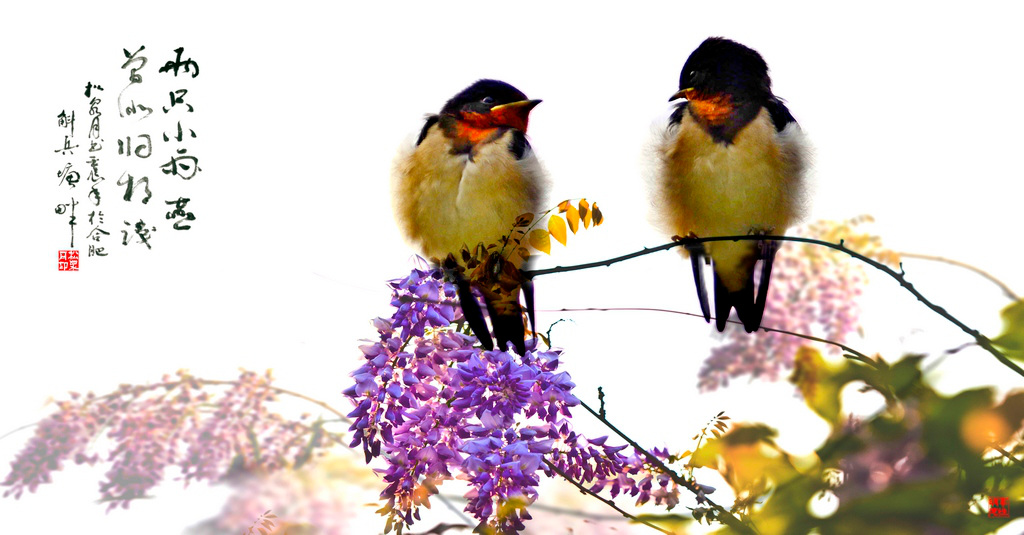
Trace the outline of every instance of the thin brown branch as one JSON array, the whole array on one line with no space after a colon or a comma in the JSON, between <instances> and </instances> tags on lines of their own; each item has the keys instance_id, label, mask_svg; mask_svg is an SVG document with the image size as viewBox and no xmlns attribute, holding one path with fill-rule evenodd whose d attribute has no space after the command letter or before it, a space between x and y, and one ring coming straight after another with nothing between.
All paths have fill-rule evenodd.
<instances>
[{"instance_id":1,"label":"thin brown branch","mask_svg":"<svg viewBox=\"0 0 1024 535\"><path fill-rule=\"evenodd\" d=\"M187 383L201 385L226 386L236 386L241 384L237 381L200 379L186 374L180 380L156 383L141 386L142 390L138 391L136 396L142 392L154 390L161 388L172 389ZM338 416L339 420L345 423L352 424L351 420L343 413L324 402L294 391L274 386L268 385L268 389L276 393L291 396L317 405ZM129 393L121 389L86 401L86 405L94 401L108 399Z\"/></svg>"},{"instance_id":2,"label":"thin brown branch","mask_svg":"<svg viewBox=\"0 0 1024 535\"><path fill-rule=\"evenodd\" d=\"M22 430L36 426L40 422L34 422L32 423L23 425L8 432L1 436L0 437L0 441L7 437Z\"/></svg>"},{"instance_id":3,"label":"thin brown branch","mask_svg":"<svg viewBox=\"0 0 1024 535\"><path fill-rule=\"evenodd\" d=\"M617 428L611 422L581 400L580 405L631 446L636 451L644 455L646 459L660 471L668 476L677 484L689 490L710 506L716 511L716 518L728 526L742 533L757 533L754 529L740 520L730 512L707 497L695 482L686 479L671 470L657 457L645 449L632 439Z\"/></svg>"},{"instance_id":4,"label":"thin brown branch","mask_svg":"<svg viewBox=\"0 0 1024 535\"><path fill-rule=\"evenodd\" d=\"M321 407L338 416L339 420L345 423L352 424L351 420L344 414L323 401L312 398L303 394L279 387L269 386L269 389L275 393L287 395L312 403ZM236 381L209 380L201 379L195 379L199 384L222 385L233 386L239 383Z\"/></svg>"},{"instance_id":5,"label":"thin brown branch","mask_svg":"<svg viewBox=\"0 0 1024 535\"><path fill-rule=\"evenodd\" d=\"M1021 460L1015 457L1008 451L1003 448L997 444L992 444L990 447L1000 453L1002 456L1011 461L1017 466L1024 469L1024 461Z\"/></svg>"},{"instance_id":6,"label":"thin brown branch","mask_svg":"<svg viewBox=\"0 0 1024 535\"><path fill-rule=\"evenodd\" d=\"M998 286L1005 295L1010 299L1016 301L1021 300L1021 297L1016 294L1008 285L989 273L977 267L957 260L949 259L944 257L904 252L896 252L900 257L907 258L912 258L944 263L963 268L972 271L988 280Z\"/></svg>"},{"instance_id":7,"label":"thin brown branch","mask_svg":"<svg viewBox=\"0 0 1024 535\"><path fill-rule=\"evenodd\" d=\"M567 481L574 485L582 492L591 496L604 503L619 513L624 517L632 521L643 524L667 535L674 535L674 532L668 531L629 513L620 508L610 499L606 499L589 489L566 474L553 463L547 459L544 459L544 463L553 471Z\"/></svg>"},{"instance_id":8,"label":"thin brown branch","mask_svg":"<svg viewBox=\"0 0 1024 535\"><path fill-rule=\"evenodd\" d=\"M856 360L877 369L879 365L876 361L863 353L841 343L805 334L768 327L762 325L760 329L770 332L780 333L834 346L840 348L845 352L844 356L851 359ZM543 310L545 312L566 312L589 311L636 311L659 312L689 316L703 319L703 315L699 314L669 309L642 307L613 307L607 308L588 307L584 308L567 308ZM742 325L738 320L726 320L730 323Z\"/></svg>"},{"instance_id":9,"label":"thin brown branch","mask_svg":"<svg viewBox=\"0 0 1024 535\"><path fill-rule=\"evenodd\" d=\"M927 307L952 323L976 340L979 345L991 354L1004 365L1024 378L1024 370L995 347L990 339L975 329L968 326L941 307L933 303L917 290L905 277L903 273L896 271L884 264L846 247L842 241L838 244L810 238L791 236L767 235L745 235L741 236L706 237L700 238L684 238L652 248L644 248L643 250L602 261L576 265L523 272L526 276L532 278L543 275L568 272L602 266L608 266L626 260L681 246L717 241L765 240L778 241L787 241L812 244L837 250L865 263L886 274L895 280Z\"/></svg>"}]
</instances>

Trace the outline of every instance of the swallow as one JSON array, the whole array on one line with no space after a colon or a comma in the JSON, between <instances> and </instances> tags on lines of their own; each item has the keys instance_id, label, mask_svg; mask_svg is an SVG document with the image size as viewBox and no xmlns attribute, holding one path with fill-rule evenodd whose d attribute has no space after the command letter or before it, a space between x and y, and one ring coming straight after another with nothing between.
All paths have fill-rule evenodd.
<instances>
[{"instance_id":1,"label":"swallow","mask_svg":"<svg viewBox=\"0 0 1024 535\"><path fill-rule=\"evenodd\" d=\"M448 100L438 114L428 115L414 147L399 154L394 175L394 207L396 219L405 237L417 247L423 256L444 267L454 276L465 318L482 345L489 350L493 344L478 304L470 288L474 285L483 295L500 350L505 350L510 341L521 355L525 353L525 329L519 295L523 289L531 323L533 319L532 286L520 277L505 278L502 284L482 283L483 276L467 281L465 261L474 247L505 243L519 215L539 212L545 189L545 175L526 137L529 115L540 100L529 100L524 93L503 81L483 79L474 83ZM486 271L495 276L513 269L493 253Z\"/></svg>"},{"instance_id":2,"label":"swallow","mask_svg":"<svg viewBox=\"0 0 1024 535\"><path fill-rule=\"evenodd\" d=\"M799 219L804 194L805 142L799 126L783 101L773 94L767 64L757 51L725 38L714 37L706 39L687 59L680 74L679 89L668 101L677 101L658 149L660 165L656 181L658 221L677 237L698 237L782 234ZM777 242L769 240L709 241L684 247L683 254L690 257L701 310L706 322L711 320L702 264L709 262L713 265L716 328L722 332L733 307L747 332L757 331L763 316ZM755 264L762 261L755 294Z\"/></svg>"}]
</instances>

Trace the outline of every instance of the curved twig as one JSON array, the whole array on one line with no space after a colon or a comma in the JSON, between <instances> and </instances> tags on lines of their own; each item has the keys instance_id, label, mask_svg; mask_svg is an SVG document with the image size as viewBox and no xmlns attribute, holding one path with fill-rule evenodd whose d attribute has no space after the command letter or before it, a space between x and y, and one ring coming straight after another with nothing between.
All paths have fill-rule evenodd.
<instances>
[{"instance_id":1,"label":"curved twig","mask_svg":"<svg viewBox=\"0 0 1024 535\"><path fill-rule=\"evenodd\" d=\"M282 394L292 396L317 405L336 415L341 422L351 424L352 422L345 414L334 408L325 402L294 391L274 386L267 385L268 389L278 394ZM199 384L203 384L223 386L234 386L239 384L238 381L218 380L211 380L196 378L192 378ZM182 381L177 382L163 383L154 386L167 386L181 383Z\"/></svg>"},{"instance_id":2,"label":"curved twig","mask_svg":"<svg viewBox=\"0 0 1024 535\"><path fill-rule=\"evenodd\" d=\"M1008 298L1015 301L1022 300L1019 296L1003 282L989 273L975 266L959 261L938 256L920 254L903 252L896 252L900 257L927 260L937 262L945 263L966 269L972 271L997 285Z\"/></svg>"},{"instance_id":3,"label":"curved twig","mask_svg":"<svg viewBox=\"0 0 1024 535\"><path fill-rule=\"evenodd\" d=\"M730 512L707 497L695 482L687 480L670 469L657 457L642 447L636 442L616 427L607 419L581 400L580 405L625 441L637 452L641 453L649 462L657 467L659 471L667 475L677 484L689 490L710 506L716 511L716 518L725 524L741 533L757 533L753 528L736 517Z\"/></svg>"},{"instance_id":4,"label":"curved twig","mask_svg":"<svg viewBox=\"0 0 1024 535\"><path fill-rule=\"evenodd\" d=\"M567 481L577 487L580 491L593 497L604 503L619 513L624 517L632 521L643 524L667 535L674 535L673 533L635 516L618 507L613 501L602 497L575 480L567 474L566 474L553 463L547 459L543 459L544 463L553 471Z\"/></svg>"},{"instance_id":5,"label":"curved twig","mask_svg":"<svg viewBox=\"0 0 1024 535\"><path fill-rule=\"evenodd\" d=\"M842 241L838 244L816 239L792 236L766 235L744 235L740 236L705 237L701 238L684 238L652 248L644 248L643 250L602 261L576 265L538 270L524 271L525 275L530 278L549 274L560 273L611 265L626 260L670 249L676 247L715 241L767 240L784 241L813 244L833 249L842 252L875 268L890 276L926 306L961 329L965 333L973 337L981 347L990 353L1005 366L1024 377L1024 370L995 347L989 338L965 324L941 307L933 303L922 294L907 280L902 272L897 272L888 266L844 246Z\"/></svg>"},{"instance_id":6,"label":"curved twig","mask_svg":"<svg viewBox=\"0 0 1024 535\"><path fill-rule=\"evenodd\" d=\"M0 440L2 440L9 436L18 432L19 431L33 427L39 424L39 421L26 424L11 430L4 434L0 436Z\"/></svg>"},{"instance_id":7,"label":"curved twig","mask_svg":"<svg viewBox=\"0 0 1024 535\"><path fill-rule=\"evenodd\" d=\"M805 334L768 327L762 325L760 329L770 332L780 333L834 346L839 348L845 352L844 356L851 359L856 360L877 369L879 365L874 359L855 349L841 343ZM703 315L699 314L669 309L641 307L613 307L607 308L588 307L584 308L567 308L543 310L547 312L567 312L590 311L636 311L659 312L689 316L703 319ZM726 321L739 325L743 323L732 319Z\"/></svg>"}]
</instances>

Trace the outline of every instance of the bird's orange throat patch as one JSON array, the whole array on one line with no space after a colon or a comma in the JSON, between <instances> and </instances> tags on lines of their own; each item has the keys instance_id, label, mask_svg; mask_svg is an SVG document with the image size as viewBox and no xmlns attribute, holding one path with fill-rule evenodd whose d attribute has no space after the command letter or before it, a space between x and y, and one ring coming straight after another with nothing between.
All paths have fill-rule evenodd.
<instances>
[{"instance_id":1,"label":"bird's orange throat patch","mask_svg":"<svg viewBox=\"0 0 1024 535\"><path fill-rule=\"evenodd\" d=\"M498 133L499 128L497 126L481 124L477 125L463 121L457 120L453 122L453 127L450 132L450 137L456 140L469 143L471 145L476 145L494 138Z\"/></svg>"},{"instance_id":2,"label":"bird's orange throat patch","mask_svg":"<svg viewBox=\"0 0 1024 535\"><path fill-rule=\"evenodd\" d=\"M735 108L730 95L722 93L714 95L693 95L688 98L689 104L689 109L698 119L711 126L720 126L725 124L732 114Z\"/></svg>"},{"instance_id":3,"label":"bird's orange throat patch","mask_svg":"<svg viewBox=\"0 0 1024 535\"><path fill-rule=\"evenodd\" d=\"M452 115L445 115L440 118L439 124L445 136L452 140L452 153L472 153L475 147L495 139L503 133L502 128L492 123L487 119L485 114L464 114L478 117L468 117L469 121Z\"/></svg>"},{"instance_id":4,"label":"bird's orange throat patch","mask_svg":"<svg viewBox=\"0 0 1024 535\"><path fill-rule=\"evenodd\" d=\"M445 135L455 142L456 150L460 152L472 147L497 139L509 128L516 129L525 132L527 128L529 108L521 107L505 108L487 113L462 111L455 115L447 115L442 117L440 123Z\"/></svg>"}]
</instances>

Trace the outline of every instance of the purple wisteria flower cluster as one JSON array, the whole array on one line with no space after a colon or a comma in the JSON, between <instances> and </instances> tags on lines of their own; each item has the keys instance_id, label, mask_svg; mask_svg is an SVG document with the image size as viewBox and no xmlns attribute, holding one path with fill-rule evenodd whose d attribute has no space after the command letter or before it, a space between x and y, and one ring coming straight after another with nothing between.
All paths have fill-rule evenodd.
<instances>
[{"instance_id":1,"label":"purple wisteria flower cluster","mask_svg":"<svg viewBox=\"0 0 1024 535\"><path fill-rule=\"evenodd\" d=\"M867 276L861 263L852 261L840 252L814 245L784 242L777 255L772 274L772 282L762 324L766 328L814 336L842 344L859 331L861 310L858 300L867 281ZM804 339L781 332L761 332L751 335L736 329L729 329L724 344L714 347L699 373L698 386L704 392L727 386L732 379L743 375L775 381L792 368L797 349L810 342ZM898 265L899 259L895 253L882 247L880 239L856 228L871 219L863 216L849 221L839 222L821 221L797 229L796 234L813 237L835 243L842 240L847 247L891 265ZM838 348L829 345L825 351L837 352Z\"/></svg>"},{"instance_id":2,"label":"purple wisteria flower cluster","mask_svg":"<svg viewBox=\"0 0 1024 535\"><path fill-rule=\"evenodd\" d=\"M176 377L164 376L162 382L149 385L123 385L115 392L104 396L71 394L71 399L57 402L58 411L36 425L35 434L11 464L11 471L0 485L8 487L3 496L20 497L24 491L34 492L40 484L51 482L51 474L68 462L93 465L102 461L96 449L109 448L104 460L110 467L100 484L101 500L108 503L108 510L120 507L127 508L133 499L144 497L163 480L167 467L177 466L186 485L191 481L217 481L233 468L269 472L280 468L300 465L331 442L332 434L323 432L319 424L292 420L270 410L269 405L279 394L270 375L244 371L236 381L209 381L196 378L180 370Z\"/></svg>"},{"instance_id":3,"label":"purple wisteria flower cluster","mask_svg":"<svg viewBox=\"0 0 1024 535\"><path fill-rule=\"evenodd\" d=\"M559 350L541 351L529 340L525 356L511 350L482 351L474 337L463 333L455 285L443 281L440 271L413 270L408 277L392 282L394 314L389 320L380 318L374 321L380 340L361 347L365 363L351 374L355 383L345 391L357 407L348 415L354 419L351 447L362 446L367 462L380 456L387 467L379 470L386 485L380 496L387 504L378 512L387 518L384 532L402 529L419 519L418 506L425 505L444 480L463 479L470 485L466 510L480 521L478 533L515 533L524 529L524 521L531 517L526 507L536 500L540 475L553 476L557 470L597 491L607 487L613 496L622 493L637 497L638 504L652 500L673 507L678 501L678 490L669 477L656 475L634 452L606 444L605 437L589 440L571 430L570 408L580 403L572 393L574 384L566 372L558 372Z\"/></svg>"}]
</instances>

